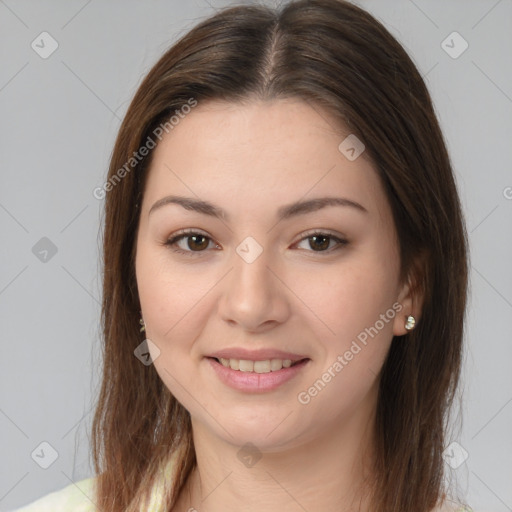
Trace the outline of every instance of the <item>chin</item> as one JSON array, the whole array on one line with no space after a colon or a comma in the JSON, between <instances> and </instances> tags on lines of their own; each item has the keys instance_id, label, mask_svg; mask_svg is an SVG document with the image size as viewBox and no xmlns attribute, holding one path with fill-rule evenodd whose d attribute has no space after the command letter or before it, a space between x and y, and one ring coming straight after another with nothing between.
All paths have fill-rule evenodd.
<instances>
[{"instance_id":1,"label":"chin","mask_svg":"<svg viewBox=\"0 0 512 512\"><path fill-rule=\"evenodd\" d=\"M216 418L221 418L219 421L220 425L209 416L196 420L192 418L193 428L199 421L202 425L201 429L209 430L224 441L239 449L249 442L263 452L277 452L300 444L299 439L305 440L307 435L304 431L305 425L294 423L293 418L297 419L296 411L276 408L272 411L268 407L257 412L252 407L252 414L244 417L245 408L243 412L232 407L229 414L217 412L212 415Z\"/></svg>"}]
</instances>

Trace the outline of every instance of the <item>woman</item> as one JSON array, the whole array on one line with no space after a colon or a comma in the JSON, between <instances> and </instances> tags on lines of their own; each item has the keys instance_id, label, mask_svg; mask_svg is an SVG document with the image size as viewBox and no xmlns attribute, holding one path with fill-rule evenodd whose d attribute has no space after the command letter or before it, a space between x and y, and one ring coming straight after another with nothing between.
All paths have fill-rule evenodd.
<instances>
[{"instance_id":1,"label":"woman","mask_svg":"<svg viewBox=\"0 0 512 512\"><path fill-rule=\"evenodd\" d=\"M139 87L120 128L103 193L105 197L103 324L105 345L103 382L93 426L92 445L97 476L48 496L22 510L176 511L273 510L416 512L464 509L449 502L443 479L444 430L459 377L467 283L466 234L449 158L425 83L405 51L381 24L360 8L340 0L300 0L275 11L263 6L234 7L217 13L191 30L160 59Z\"/></svg>"}]
</instances>

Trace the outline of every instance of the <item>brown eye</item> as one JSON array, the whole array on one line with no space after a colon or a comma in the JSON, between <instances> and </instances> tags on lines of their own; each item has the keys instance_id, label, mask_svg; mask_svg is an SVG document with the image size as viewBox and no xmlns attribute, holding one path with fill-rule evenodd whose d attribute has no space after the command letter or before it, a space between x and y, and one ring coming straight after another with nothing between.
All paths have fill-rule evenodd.
<instances>
[{"instance_id":1,"label":"brown eye","mask_svg":"<svg viewBox=\"0 0 512 512\"><path fill-rule=\"evenodd\" d=\"M208 237L201 235L194 235L186 237L188 241L187 240L187 245L190 250L195 251L201 251L207 248L209 243Z\"/></svg>"},{"instance_id":2,"label":"brown eye","mask_svg":"<svg viewBox=\"0 0 512 512\"><path fill-rule=\"evenodd\" d=\"M331 237L324 235L316 235L308 238L310 247L312 249L315 251L323 251L329 248Z\"/></svg>"},{"instance_id":3,"label":"brown eye","mask_svg":"<svg viewBox=\"0 0 512 512\"><path fill-rule=\"evenodd\" d=\"M348 241L328 232L313 232L299 241L296 245L299 249L305 250L310 252L323 253L330 253L347 245Z\"/></svg>"},{"instance_id":4,"label":"brown eye","mask_svg":"<svg viewBox=\"0 0 512 512\"><path fill-rule=\"evenodd\" d=\"M168 240L165 244L167 246L179 253L190 255L193 253L206 252L207 249L213 249L211 248L219 249L220 247L208 236L199 232L183 232Z\"/></svg>"}]
</instances>

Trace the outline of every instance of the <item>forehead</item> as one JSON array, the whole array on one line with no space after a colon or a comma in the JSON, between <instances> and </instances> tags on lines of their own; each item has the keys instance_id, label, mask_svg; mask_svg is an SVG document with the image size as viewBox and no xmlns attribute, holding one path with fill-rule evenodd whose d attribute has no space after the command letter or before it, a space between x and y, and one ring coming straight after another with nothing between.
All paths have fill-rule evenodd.
<instances>
[{"instance_id":1,"label":"forehead","mask_svg":"<svg viewBox=\"0 0 512 512\"><path fill-rule=\"evenodd\" d=\"M194 195L224 205L228 202L249 208L258 204L266 208L269 203L285 203L302 197L338 193L368 204L368 209L383 209L385 200L377 174L370 161L364 153L352 162L339 149L340 144L350 133L324 110L303 100L287 99L266 102L256 101L243 104L214 101L200 103L165 135L154 151L144 196L153 201L168 193L181 193L188 196Z\"/></svg>"}]
</instances>

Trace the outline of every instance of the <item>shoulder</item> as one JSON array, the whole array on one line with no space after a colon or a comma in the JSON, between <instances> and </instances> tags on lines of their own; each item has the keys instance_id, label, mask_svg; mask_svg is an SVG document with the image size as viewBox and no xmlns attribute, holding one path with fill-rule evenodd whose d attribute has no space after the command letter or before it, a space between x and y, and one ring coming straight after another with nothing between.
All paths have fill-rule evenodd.
<instances>
[{"instance_id":1,"label":"shoulder","mask_svg":"<svg viewBox=\"0 0 512 512\"><path fill-rule=\"evenodd\" d=\"M27 505L11 512L98 512L96 505L95 489L97 477L91 477L71 484L64 488L46 495ZM175 454L173 454L163 467L160 478L158 478L152 490L150 503L148 511L155 512L160 511L167 484L173 480L175 471Z\"/></svg>"},{"instance_id":2,"label":"shoulder","mask_svg":"<svg viewBox=\"0 0 512 512\"><path fill-rule=\"evenodd\" d=\"M50 493L27 505L12 512L72 512L95 512L97 509L94 502L94 486L95 478L91 477L71 484L60 490Z\"/></svg>"}]
</instances>

